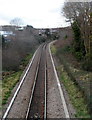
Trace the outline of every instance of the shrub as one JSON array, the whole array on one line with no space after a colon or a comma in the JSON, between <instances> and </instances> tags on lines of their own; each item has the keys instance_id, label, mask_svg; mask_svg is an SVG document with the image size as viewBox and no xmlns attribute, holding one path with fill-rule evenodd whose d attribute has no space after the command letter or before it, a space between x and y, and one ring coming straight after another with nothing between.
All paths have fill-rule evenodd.
<instances>
[{"instance_id":1,"label":"shrub","mask_svg":"<svg viewBox=\"0 0 92 120\"><path fill-rule=\"evenodd\" d=\"M82 68L85 70L90 71L92 71L92 60L86 58L83 62L82 64Z\"/></svg>"},{"instance_id":2,"label":"shrub","mask_svg":"<svg viewBox=\"0 0 92 120\"><path fill-rule=\"evenodd\" d=\"M64 39L67 39L68 37L69 36L65 35Z\"/></svg>"},{"instance_id":3,"label":"shrub","mask_svg":"<svg viewBox=\"0 0 92 120\"><path fill-rule=\"evenodd\" d=\"M80 52L75 52L75 57L79 60L81 60L83 58L83 54Z\"/></svg>"},{"instance_id":4,"label":"shrub","mask_svg":"<svg viewBox=\"0 0 92 120\"><path fill-rule=\"evenodd\" d=\"M36 36L36 40L37 40L39 44L45 42L46 40L46 38L42 36Z\"/></svg>"},{"instance_id":5,"label":"shrub","mask_svg":"<svg viewBox=\"0 0 92 120\"><path fill-rule=\"evenodd\" d=\"M65 52L70 52L71 51L71 47L70 46L66 46L64 49Z\"/></svg>"}]
</instances>

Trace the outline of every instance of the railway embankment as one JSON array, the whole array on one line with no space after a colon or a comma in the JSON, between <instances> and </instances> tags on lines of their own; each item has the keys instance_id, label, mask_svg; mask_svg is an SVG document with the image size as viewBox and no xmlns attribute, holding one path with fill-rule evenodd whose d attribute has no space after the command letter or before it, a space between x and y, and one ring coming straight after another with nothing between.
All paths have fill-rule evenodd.
<instances>
[{"instance_id":1,"label":"railway embankment","mask_svg":"<svg viewBox=\"0 0 92 120\"><path fill-rule=\"evenodd\" d=\"M71 53L70 49L71 49L69 45L65 44L64 43L62 47L62 43L64 42L60 41L58 41L51 46L51 50L53 55L53 57L56 62L55 61L57 68L56 66L59 76L60 82L63 83L64 86L68 93L69 97L70 100L74 107L76 112L75 113L75 117L80 118L90 118L90 91L91 93L90 88L90 82L92 78L92 73L87 71L82 70L80 67L80 65L81 63L75 59L75 58ZM61 42L61 46L60 47L60 42Z\"/></svg>"}]
</instances>

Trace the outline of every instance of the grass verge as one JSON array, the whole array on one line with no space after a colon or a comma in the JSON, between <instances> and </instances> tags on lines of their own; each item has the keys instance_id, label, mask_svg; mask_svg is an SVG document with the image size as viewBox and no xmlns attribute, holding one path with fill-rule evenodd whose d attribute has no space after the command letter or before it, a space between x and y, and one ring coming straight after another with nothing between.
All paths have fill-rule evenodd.
<instances>
[{"instance_id":1,"label":"grass verge","mask_svg":"<svg viewBox=\"0 0 92 120\"><path fill-rule=\"evenodd\" d=\"M80 118L90 118L90 116L88 112L87 105L85 101L85 98L83 94L79 89L74 82L75 81L72 81L70 77L69 77L67 73L64 69L64 66L62 65L58 67L58 70L60 74L60 82L64 82L63 83L68 93L69 97L71 101L71 102L76 110L76 112L75 117Z\"/></svg>"},{"instance_id":2,"label":"grass verge","mask_svg":"<svg viewBox=\"0 0 92 120\"><path fill-rule=\"evenodd\" d=\"M12 74L8 77L5 78L2 83L2 104L6 104L7 101L11 94L11 92L15 86L16 84L19 80L22 73L22 71L17 71L19 72L16 72Z\"/></svg>"},{"instance_id":3,"label":"grass verge","mask_svg":"<svg viewBox=\"0 0 92 120\"><path fill-rule=\"evenodd\" d=\"M13 89L19 81L20 79L21 73L22 75L23 71L31 58L32 58L32 54L28 54L22 61L19 67L19 70L16 72L12 71L14 72L10 72L11 74L4 76L4 79L2 81L2 105L6 104L8 99L10 96Z\"/></svg>"},{"instance_id":4,"label":"grass verge","mask_svg":"<svg viewBox=\"0 0 92 120\"><path fill-rule=\"evenodd\" d=\"M52 54L56 54L57 52L56 46L55 48L54 45L51 45L51 52Z\"/></svg>"},{"instance_id":5,"label":"grass verge","mask_svg":"<svg viewBox=\"0 0 92 120\"><path fill-rule=\"evenodd\" d=\"M73 81L67 72L64 65L66 64L62 64L62 61L61 64L57 69L57 70L60 74L60 82L64 82L63 83L69 95L69 97L71 101L71 102L73 105L76 111L75 117L78 118L90 118L90 116L87 105L85 98L85 96L81 90L79 88L77 84L76 86L76 82ZM53 44L51 47L51 50L52 54L57 55L58 50L57 49ZM71 70L70 72L72 73ZM65 61L67 60L63 60ZM66 63L68 62L64 62ZM74 71L75 73L75 70ZM77 74L78 76L78 73Z\"/></svg>"}]
</instances>

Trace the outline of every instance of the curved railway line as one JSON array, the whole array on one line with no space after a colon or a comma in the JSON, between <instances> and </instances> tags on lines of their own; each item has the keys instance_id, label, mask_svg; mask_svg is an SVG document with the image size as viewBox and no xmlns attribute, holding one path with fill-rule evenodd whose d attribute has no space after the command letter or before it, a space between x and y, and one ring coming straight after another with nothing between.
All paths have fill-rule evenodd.
<instances>
[{"instance_id":1,"label":"curved railway line","mask_svg":"<svg viewBox=\"0 0 92 120\"><path fill-rule=\"evenodd\" d=\"M36 70L35 79L33 87L30 101L29 106L27 112L26 119L29 120L31 118L35 119L39 118L46 119L46 83L47 85L46 81L47 77L46 76L46 56L44 55L46 55L45 51L46 53L45 48L46 50L46 45L44 45L43 44L41 53L40 58L40 60L38 60L37 68Z\"/></svg>"},{"instance_id":2,"label":"curved railway line","mask_svg":"<svg viewBox=\"0 0 92 120\"><path fill-rule=\"evenodd\" d=\"M47 66L47 48L49 48L50 56L52 61L52 65L54 70L55 77L56 75L57 84L60 94L64 109L65 114L65 118L69 118L69 115L67 107L65 101L63 93L61 89L57 74L55 68L53 60L51 55L50 48L50 44L49 47L47 43L45 43L39 47L34 54L33 58L32 58L31 62L28 67L24 75L23 76L22 80L21 80L19 85L16 90L16 92L15 92L13 97L12 97L11 101L2 118L3 118L3 120L7 118L8 115L11 110L14 103L23 83L25 81L26 77L29 72L32 65L35 59L35 57L38 51L39 51L39 54L37 60L34 76L33 78L34 78L31 90L30 97L26 112L25 118L28 120L32 119L36 119L40 118L46 120L47 118L47 91L48 77L47 73L48 75Z\"/></svg>"}]
</instances>

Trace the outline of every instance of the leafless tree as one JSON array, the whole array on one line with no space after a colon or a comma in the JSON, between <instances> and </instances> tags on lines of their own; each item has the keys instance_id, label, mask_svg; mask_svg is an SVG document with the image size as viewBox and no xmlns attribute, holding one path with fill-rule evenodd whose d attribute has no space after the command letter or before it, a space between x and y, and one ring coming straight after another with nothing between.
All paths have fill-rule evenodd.
<instances>
[{"instance_id":1,"label":"leafless tree","mask_svg":"<svg viewBox=\"0 0 92 120\"><path fill-rule=\"evenodd\" d=\"M22 19L18 18L15 18L11 20L10 23L12 25L18 26L23 25L23 23Z\"/></svg>"},{"instance_id":2,"label":"leafless tree","mask_svg":"<svg viewBox=\"0 0 92 120\"><path fill-rule=\"evenodd\" d=\"M34 49L38 46L39 42L38 40L39 36L38 31L32 27L24 27L23 31L15 30L16 27L12 26L14 27L10 26L8 29L13 31L14 35L9 36L10 42L7 42L5 45L5 47L3 47L2 60L3 61L2 65L4 70L14 70L14 71L19 69L19 66L21 62L25 57L26 56L34 51Z\"/></svg>"}]
</instances>

